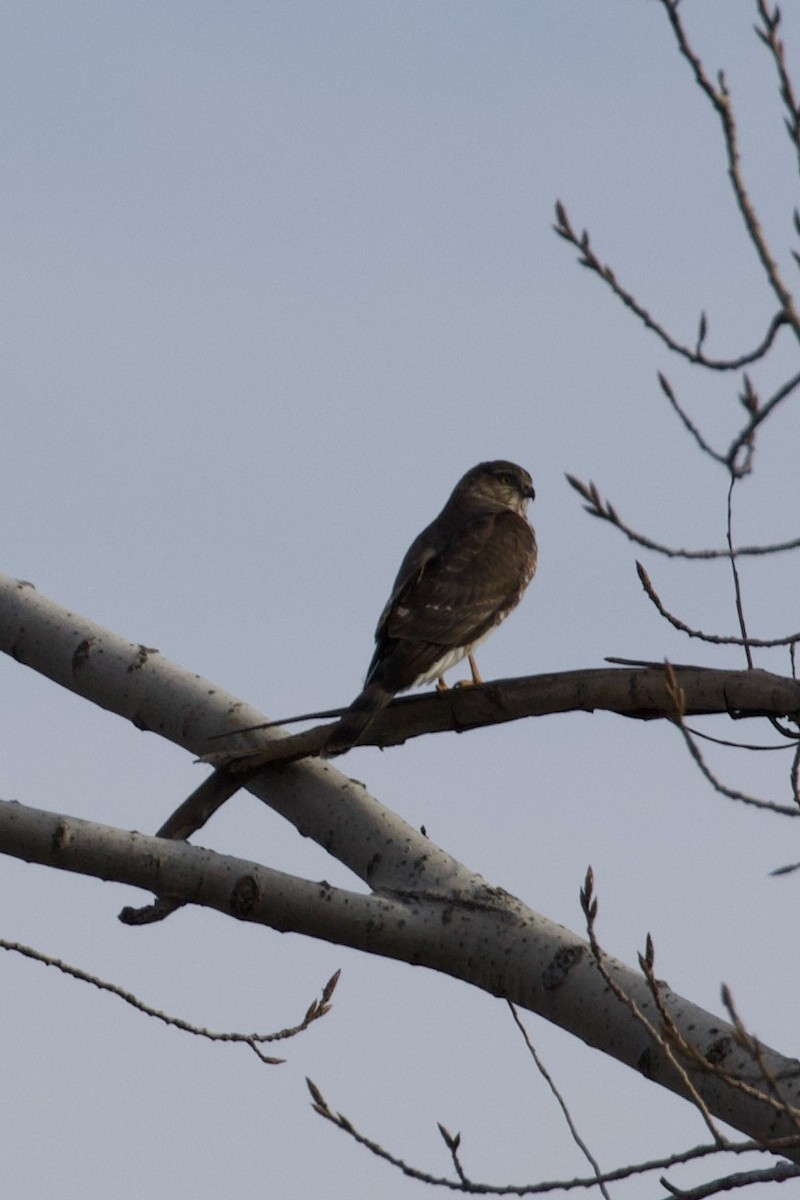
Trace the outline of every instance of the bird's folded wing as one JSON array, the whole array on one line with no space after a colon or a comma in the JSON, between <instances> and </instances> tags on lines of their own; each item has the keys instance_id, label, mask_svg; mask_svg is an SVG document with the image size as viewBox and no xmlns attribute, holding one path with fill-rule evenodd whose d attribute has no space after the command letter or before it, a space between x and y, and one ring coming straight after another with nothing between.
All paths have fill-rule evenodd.
<instances>
[{"instance_id":1,"label":"bird's folded wing","mask_svg":"<svg viewBox=\"0 0 800 1200\"><path fill-rule=\"evenodd\" d=\"M531 577L535 563L535 545L530 525L522 518L506 509L481 516L459 526L440 550L418 565L410 561L406 582L401 579L379 627L379 633L391 639L408 639L430 642L445 646L463 646L475 641L496 624L515 606Z\"/></svg>"}]
</instances>

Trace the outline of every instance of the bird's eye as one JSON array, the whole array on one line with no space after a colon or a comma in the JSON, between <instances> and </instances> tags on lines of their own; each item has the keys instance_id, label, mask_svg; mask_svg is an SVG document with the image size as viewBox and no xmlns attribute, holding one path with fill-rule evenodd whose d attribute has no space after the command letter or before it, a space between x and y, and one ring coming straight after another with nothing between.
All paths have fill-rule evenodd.
<instances>
[{"instance_id":1,"label":"bird's eye","mask_svg":"<svg viewBox=\"0 0 800 1200\"><path fill-rule=\"evenodd\" d=\"M507 472L499 472L496 477L499 482L506 486L514 487L516 482L516 481L513 475Z\"/></svg>"}]
</instances>

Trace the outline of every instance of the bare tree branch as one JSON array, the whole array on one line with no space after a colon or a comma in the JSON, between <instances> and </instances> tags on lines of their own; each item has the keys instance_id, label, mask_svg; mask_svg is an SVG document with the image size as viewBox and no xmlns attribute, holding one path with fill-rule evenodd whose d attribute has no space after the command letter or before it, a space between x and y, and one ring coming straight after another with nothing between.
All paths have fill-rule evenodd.
<instances>
[{"instance_id":1,"label":"bare tree branch","mask_svg":"<svg viewBox=\"0 0 800 1200\"><path fill-rule=\"evenodd\" d=\"M197 754L223 729L257 725L264 716L204 679L169 662L156 651L129 642L41 596L32 586L0 576L0 649L58 683ZM323 828L334 837L337 855L361 877L375 885L392 856L383 843L394 816L386 810L378 821L373 808L362 817L372 830L368 843L354 837L339 801L340 790L356 804L362 790L330 764L308 759L322 746L327 731L322 727L290 738L274 727L244 735L232 756L241 760L207 779L161 828L161 836L188 837L242 785L313 837L319 815L319 787L327 788L335 799L332 813L325 813ZM376 722L370 733L370 743L388 747L424 733L459 731L550 713L604 710L639 719L674 719L674 709L663 666L641 669L601 668L487 683L479 687L398 699ZM780 716L796 721L800 712L800 682L760 671L718 671L706 668L674 667L684 694L687 716L716 713L738 717ZM429 869L448 873L448 863L429 860ZM402 855L403 830L398 830L398 855ZM300 758L306 759L288 772L287 765ZM269 765L268 774L253 775Z\"/></svg>"},{"instance_id":2,"label":"bare tree branch","mask_svg":"<svg viewBox=\"0 0 800 1200\"><path fill-rule=\"evenodd\" d=\"M726 515L726 538L730 552L729 559L734 589L737 618L748 668L753 669L753 659L751 645L747 629L739 572L736 557L733 551L732 524L732 505L733 491L739 476L732 470L727 496Z\"/></svg>"},{"instance_id":3,"label":"bare tree branch","mask_svg":"<svg viewBox=\"0 0 800 1200\"><path fill-rule=\"evenodd\" d=\"M714 450L710 444L700 432L698 428L688 415L683 407L678 401L671 384L663 372L658 372L658 380L662 391L667 398L671 406L686 430L694 440L701 451L714 461L728 468L728 464L724 456Z\"/></svg>"},{"instance_id":4,"label":"bare tree branch","mask_svg":"<svg viewBox=\"0 0 800 1200\"><path fill-rule=\"evenodd\" d=\"M538 1070L547 1084L560 1108L574 1141L595 1172L599 1189L605 1200L611 1200L603 1179L599 1164L580 1134L565 1099L543 1062L534 1045L526 1027L522 1021L516 1008L512 1003L508 1002L512 1016L523 1037L526 1047Z\"/></svg>"},{"instance_id":5,"label":"bare tree branch","mask_svg":"<svg viewBox=\"0 0 800 1200\"><path fill-rule=\"evenodd\" d=\"M642 974L604 955L602 974L587 943L452 860L450 875L436 886L426 877L427 858L448 857L410 826L403 856L394 856L390 878L384 870L381 890L365 895L294 877L258 864L182 843L155 838L3 801L0 805L0 851L25 860L169 894L242 920L310 936L441 971L537 1013L639 1071L646 1061L648 1078L685 1097L687 1077L711 1114L766 1144L795 1134L790 1119L756 1091L761 1074L736 1038L734 1027L661 986L659 1000L682 1039L703 1062L711 1054L726 1077L700 1069L690 1060L679 1072L630 1011L606 985L610 977L649 1023L660 1024L659 1009ZM787 1104L800 1103L800 1063L761 1046L762 1059L773 1077L780 1080ZM361 837L366 832L359 813L378 804L362 790L360 810L338 792L336 801ZM800 1161L800 1146L784 1150L793 1161ZM335 804L322 785L320 801ZM753 1085L744 1089L728 1081Z\"/></svg>"},{"instance_id":6,"label":"bare tree branch","mask_svg":"<svg viewBox=\"0 0 800 1200\"><path fill-rule=\"evenodd\" d=\"M647 572L641 563L637 562L636 567L642 587L660 614L675 628L691 637L716 645L734 645L761 648L772 648L780 646L788 646L800 640L800 631L780 638L766 639L740 637L733 635L719 635L707 633L689 626L668 610L661 601L650 580Z\"/></svg>"},{"instance_id":7,"label":"bare tree branch","mask_svg":"<svg viewBox=\"0 0 800 1200\"><path fill-rule=\"evenodd\" d=\"M693 349L679 342L671 336L663 325L618 281L612 268L599 259L593 249L589 232L584 229L579 235L573 227L564 204L559 199L555 207L556 215L555 232L580 252L579 263L599 276L625 306L672 351L693 364L719 371L726 371L739 369L764 357L772 345L779 329L789 321L781 310L772 318L764 338L754 350L734 358L724 359L711 359L702 353L703 337L698 339L698 346Z\"/></svg>"},{"instance_id":8,"label":"bare tree branch","mask_svg":"<svg viewBox=\"0 0 800 1200\"><path fill-rule=\"evenodd\" d=\"M591 481L587 484L570 474L566 474L567 481L575 489L585 502L584 509L592 515L613 525L632 542L666 557L693 560L714 560L731 558L731 554L737 557L761 556L775 554L800 548L800 537L773 544L735 547L732 552L729 548L696 550L674 548L655 541L638 532L624 522L611 502L602 498L596 485Z\"/></svg>"},{"instance_id":9,"label":"bare tree branch","mask_svg":"<svg viewBox=\"0 0 800 1200\"><path fill-rule=\"evenodd\" d=\"M494 1185L473 1180L465 1174L459 1158L460 1135L452 1136L441 1123L438 1128L451 1153L458 1178L454 1179L438 1176L414 1166L364 1134L342 1113L333 1111L315 1083L307 1078L314 1111L380 1159L393 1166L407 1176L420 1182L471 1195L502 1196L532 1196L586 1190L644 1175L649 1172L697 1161L724 1153L743 1154L766 1150L754 1142L730 1144L723 1149L715 1143L698 1146L663 1159L636 1163L606 1172L599 1176L514 1184ZM662 1175L660 1182L672 1196L686 1197L690 1200L705 1198L752 1183L765 1182L782 1182L800 1175L800 1169L785 1161L767 1169L739 1173L718 1179L686 1191L674 1187Z\"/></svg>"},{"instance_id":10,"label":"bare tree branch","mask_svg":"<svg viewBox=\"0 0 800 1200\"><path fill-rule=\"evenodd\" d=\"M707 1200L724 1192L729 1192L763 1183L785 1182L800 1176L800 1168L786 1162L780 1162L766 1169L734 1173L687 1189L679 1188L671 1184L663 1177L659 1181L667 1190L671 1199L676 1197L680 1200Z\"/></svg>"},{"instance_id":11,"label":"bare tree branch","mask_svg":"<svg viewBox=\"0 0 800 1200\"><path fill-rule=\"evenodd\" d=\"M775 410L782 403L791 396L800 385L800 372L798 372L775 391L768 401L764 402L751 416L749 422L734 440L726 455L727 462L732 465L742 449L747 447L752 441L753 435L758 428Z\"/></svg>"},{"instance_id":12,"label":"bare tree branch","mask_svg":"<svg viewBox=\"0 0 800 1200\"><path fill-rule=\"evenodd\" d=\"M788 816L800 816L800 809L796 806L790 806L757 797L726 785L720 780L708 766L695 741L696 736L686 726L681 716L675 722L683 736L685 744L693 760L704 777L717 793L729 799L766 811Z\"/></svg>"},{"instance_id":13,"label":"bare tree branch","mask_svg":"<svg viewBox=\"0 0 800 1200\"><path fill-rule=\"evenodd\" d=\"M242 1043L249 1046L262 1061L270 1065L281 1065L285 1060L266 1055L259 1047L264 1044L285 1040L294 1037L303 1032L315 1021L326 1015L331 1009L330 1002L341 972L336 972L324 987L319 1001L312 1001L301 1021L294 1026L267 1034L259 1033L245 1034L233 1032L215 1032L164 1012L146 1004L132 993L119 986L24 944L0 939L0 948L54 968L68 976L116 996L138 1011L181 1031L215 1042Z\"/></svg>"},{"instance_id":14,"label":"bare tree branch","mask_svg":"<svg viewBox=\"0 0 800 1200\"><path fill-rule=\"evenodd\" d=\"M664 1055L681 1079L687 1096L697 1109L714 1141L723 1149L728 1141L722 1136L704 1099L694 1082L688 1068L676 1054L673 1046L674 1038L672 1019L659 990L652 987L652 945L649 935L647 940L648 954L646 961L639 955L640 964L655 1007L655 1020L640 1005L636 997L620 985L606 965L606 956L599 943L595 931L598 906L594 893L594 878L591 865L587 870L584 885L580 892L581 905L584 912L590 947L599 971L610 990L627 1009L649 1038L654 1051Z\"/></svg>"},{"instance_id":15,"label":"bare tree branch","mask_svg":"<svg viewBox=\"0 0 800 1200\"><path fill-rule=\"evenodd\" d=\"M781 21L781 14L777 4L771 12L765 0L757 0L758 11L763 23L763 28L755 27L756 36L767 46L773 60L777 73L780 95L788 114L785 120L786 130L798 157L798 164L800 168L800 105L794 92L794 87L785 62L784 45L778 34Z\"/></svg>"},{"instance_id":16,"label":"bare tree branch","mask_svg":"<svg viewBox=\"0 0 800 1200\"><path fill-rule=\"evenodd\" d=\"M348 893L170 841L108 829L7 804L0 806L0 847L6 853L143 887L219 909L240 919L253 920L446 970L565 1025L591 1044L609 1037L634 1066L643 1049L619 1004L596 1027L600 1009L584 992L594 972L586 967L584 946L497 889L489 887L326 763L307 761L269 770L248 786L353 870L373 888L370 896ZM188 672L182 672L153 651L127 642L60 609L27 586L8 581L0 611L0 643L16 657L84 695L177 742L196 749L226 721L253 724L259 714ZM578 672L536 680L523 705L529 710L538 690L538 707L561 710L565 704L587 710L599 702L642 717L670 714L675 708L666 696L664 671L653 670ZM779 710L782 716L800 712L800 684L760 672L718 672L689 669L680 680L700 708L724 712ZM697 1031L718 1026L717 1018L700 1019L699 1012L676 1000L676 1023L686 1020ZM624 987L652 1007L639 975L620 966ZM736 1125L720 1093L707 1098L708 1108ZM667 1086L683 1086L666 1062L653 1075ZM467 691L444 698L455 705L476 703ZM518 972L522 936L530 975ZM507 693L501 687L502 719L509 719ZM410 703L439 708L436 695ZM258 736L262 745L277 739L268 729ZM790 1068L779 1058L775 1072L782 1077ZM543 955L535 966L530 950L537 944ZM757 1119L758 1104L741 1127ZM522 681L523 696L531 681Z\"/></svg>"},{"instance_id":17,"label":"bare tree branch","mask_svg":"<svg viewBox=\"0 0 800 1200\"><path fill-rule=\"evenodd\" d=\"M719 71L717 87L712 84L699 57L690 44L679 13L679 0L659 0L666 12L680 52L690 66L697 84L709 101L721 123L731 186L748 235L763 267L769 284L780 303L780 312L793 329L796 336L800 337L800 315L795 308L794 297L784 282L776 262L770 251L742 175L737 130L731 101L723 73Z\"/></svg>"}]
</instances>

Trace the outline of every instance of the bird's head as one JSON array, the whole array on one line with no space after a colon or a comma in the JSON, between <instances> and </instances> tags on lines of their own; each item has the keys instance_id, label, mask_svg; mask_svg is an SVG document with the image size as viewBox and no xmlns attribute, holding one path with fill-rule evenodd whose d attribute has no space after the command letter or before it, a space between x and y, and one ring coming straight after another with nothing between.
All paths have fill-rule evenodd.
<instances>
[{"instance_id":1,"label":"bird's head","mask_svg":"<svg viewBox=\"0 0 800 1200\"><path fill-rule=\"evenodd\" d=\"M535 498L535 492L530 474L523 468L512 462L504 460L497 460L478 464L466 473L456 486L456 492L474 499L487 500L511 509L524 517L528 502Z\"/></svg>"}]
</instances>

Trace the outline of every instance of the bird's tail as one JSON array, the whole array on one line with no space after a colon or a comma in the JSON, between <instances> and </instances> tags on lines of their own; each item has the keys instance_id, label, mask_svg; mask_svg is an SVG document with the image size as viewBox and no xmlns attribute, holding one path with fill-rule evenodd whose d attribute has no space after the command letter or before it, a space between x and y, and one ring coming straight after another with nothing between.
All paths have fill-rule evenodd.
<instances>
[{"instance_id":1,"label":"bird's tail","mask_svg":"<svg viewBox=\"0 0 800 1200\"><path fill-rule=\"evenodd\" d=\"M375 681L369 683L333 727L325 744L322 756L327 758L345 752L358 743L373 720L391 700L394 693L386 688L382 683Z\"/></svg>"}]
</instances>

